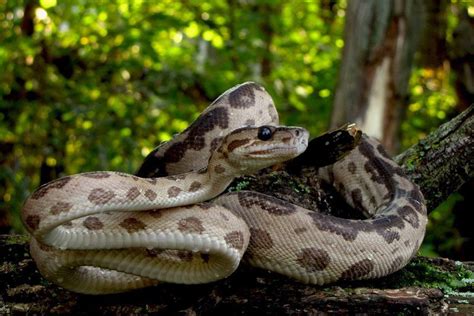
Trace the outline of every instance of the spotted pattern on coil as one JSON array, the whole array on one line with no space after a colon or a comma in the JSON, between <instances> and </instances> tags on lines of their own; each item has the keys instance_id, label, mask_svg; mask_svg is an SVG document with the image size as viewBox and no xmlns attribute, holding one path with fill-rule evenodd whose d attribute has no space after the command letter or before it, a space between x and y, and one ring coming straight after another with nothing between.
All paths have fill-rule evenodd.
<instances>
[{"instance_id":1,"label":"spotted pattern on coil","mask_svg":"<svg viewBox=\"0 0 474 316\"><path fill-rule=\"evenodd\" d=\"M256 251L265 250L271 249L274 245L274 244L273 240L268 232L268 231L261 229L255 228L249 227L251 237L250 242L252 252Z\"/></svg>"},{"instance_id":2,"label":"spotted pattern on coil","mask_svg":"<svg viewBox=\"0 0 474 316\"><path fill-rule=\"evenodd\" d=\"M201 220L196 217L192 216L179 220L178 223L178 230L182 232L202 234L205 230Z\"/></svg>"},{"instance_id":3,"label":"spotted pattern on coil","mask_svg":"<svg viewBox=\"0 0 474 316\"><path fill-rule=\"evenodd\" d=\"M89 178L98 179L108 178L111 176L110 173L103 171L98 171L94 172L90 172L81 174L81 176Z\"/></svg>"},{"instance_id":4,"label":"spotted pattern on coil","mask_svg":"<svg viewBox=\"0 0 474 316\"><path fill-rule=\"evenodd\" d=\"M178 196L182 190L180 190L182 189L176 186L171 186L167 191L168 197L172 198Z\"/></svg>"},{"instance_id":5,"label":"spotted pattern on coil","mask_svg":"<svg viewBox=\"0 0 474 316\"><path fill-rule=\"evenodd\" d=\"M255 106L255 95L254 90L256 89L260 90L262 89L259 85L253 84L249 84L240 87L234 90L229 93L228 98L229 103L231 108L249 108Z\"/></svg>"},{"instance_id":6,"label":"spotted pattern on coil","mask_svg":"<svg viewBox=\"0 0 474 316\"><path fill-rule=\"evenodd\" d=\"M393 215L389 215L364 221L352 220L324 215L316 212L310 212L309 215L313 221L313 223L318 229L338 235L342 237L347 241L354 241L360 232L374 232L381 236L389 244L396 240L401 239L398 231L406 227L403 221L399 216Z\"/></svg>"},{"instance_id":7,"label":"spotted pattern on coil","mask_svg":"<svg viewBox=\"0 0 474 316\"><path fill-rule=\"evenodd\" d=\"M40 216L36 215L28 215L25 220L26 225L33 231L37 229L39 227L41 220Z\"/></svg>"},{"instance_id":8,"label":"spotted pattern on coil","mask_svg":"<svg viewBox=\"0 0 474 316\"><path fill-rule=\"evenodd\" d=\"M232 231L224 236L224 239L228 245L238 250L242 250L243 249L244 241L244 237L242 232L240 231Z\"/></svg>"},{"instance_id":9,"label":"spotted pattern on coil","mask_svg":"<svg viewBox=\"0 0 474 316\"><path fill-rule=\"evenodd\" d=\"M138 188L137 187L133 187L129 189L126 195L127 199L131 201L135 200L140 194L140 192Z\"/></svg>"},{"instance_id":10,"label":"spotted pattern on coil","mask_svg":"<svg viewBox=\"0 0 474 316\"><path fill-rule=\"evenodd\" d=\"M157 193L152 190L148 189L145 193L144 195L151 201L154 201L157 197Z\"/></svg>"},{"instance_id":11,"label":"spotted pattern on coil","mask_svg":"<svg viewBox=\"0 0 474 316\"><path fill-rule=\"evenodd\" d=\"M128 233L132 233L140 231L145 229L146 228L146 224L142 222L142 221L138 219L133 217L130 217L125 219L118 225L120 226L125 229L126 229Z\"/></svg>"},{"instance_id":12,"label":"spotted pattern on coil","mask_svg":"<svg viewBox=\"0 0 474 316\"><path fill-rule=\"evenodd\" d=\"M84 227L89 230L98 230L102 229L104 225L100 220L100 219L94 216L89 216L84 219L83 224Z\"/></svg>"},{"instance_id":13,"label":"spotted pattern on coil","mask_svg":"<svg viewBox=\"0 0 474 316\"><path fill-rule=\"evenodd\" d=\"M367 275L374 270L374 266L373 262L369 259L364 259L362 260L357 262L350 266L347 270L343 271L341 275L340 280L353 280L358 279Z\"/></svg>"},{"instance_id":14,"label":"spotted pattern on coil","mask_svg":"<svg viewBox=\"0 0 474 316\"><path fill-rule=\"evenodd\" d=\"M329 264L331 260L329 255L327 251L323 249L313 248L303 248L298 255L296 260L299 265L307 271L311 273L324 270Z\"/></svg>"},{"instance_id":15,"label":"spotted pattern on coil","mask_svg":"<svg viewBox=\"0 0 474 316\"><path fill-rule=\"evenodd\" d=\"M199 117L188 129L187 129L182 133L187 133L187 138L183 141L175 143L167 149L163 156L163 164L176 163L180 161L189 150L200 151L206 146L205 139L205 135L209 132L217 128L222 129L226 129L229 123L228 118L228 112L227 108L221 107L217 107Z\"/></svg>"},{"instance_id":16,"label":"spotted pattern on coil","mask_svg":"<svg viewBox=\"0 0 474 316\"><path fill-rule=\"evenodd\" d=\"M52 189L60 189L64 187L67 183L72 180L72 177L68 176L66 177L60 178L49 183L45 184L39 188L32 194L30 198L36 200L37 200L43 197Z\"/></svg>"},{"instance_id":17,"label":"spotted pattern on coil","mask_svg":"<svg viewBox=\"0 0 474 316\"><path fill-rule=\"evenodd\" d=\"M96 205L102 205L108 203L111 199L115 197L115 193L111 190L106 190L102 188L94 188L90 193L88 197L88 200L92 203Z\"/></svg>"},{"instance_id":18,"label":"spotted pattern on coil","mask_svg":"<svg viewBox=\"0 0 474 316\"><path fill-rule=\"evenodd\" d=\"M246 191L245 194L238 194L239 203L244 207L249 207L256 206L261 208L269 213L269 214L279 216L284 215L288 215L292 214L296 212L296 207L292 204L276 198L269 196L264 195L256 192Z\"/></svg>"},{"instance_id":19,"label":"spotted pattern on coil","mask_svg":"<svg viewBox=\"0 0 474 316\"><path fill-rule=\"evenodd\" d=\"M57 214L68 212L73 206L72 204L68 202L58 201L50 208L50 214L55 215L59 215Z\"/></svg>"}]
</instances>

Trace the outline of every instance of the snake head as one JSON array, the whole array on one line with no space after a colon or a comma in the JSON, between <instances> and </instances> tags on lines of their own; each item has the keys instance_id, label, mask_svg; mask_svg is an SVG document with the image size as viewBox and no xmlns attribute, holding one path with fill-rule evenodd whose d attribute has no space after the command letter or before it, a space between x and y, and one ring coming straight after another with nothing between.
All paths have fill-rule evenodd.
<instances>
[{"instance_id":1,"label":"snake head","mask_svg":"<svg viewBox=\"0 0 474 316\"><path fill-rule=\"evenodd\" d=\"M307 146L309 134L308 131L300 127L273 126L266 125L258 127L243 127L233 131L225 137L218 151L226 161L229 166L239 175L253 173L259 170L293 158L304 152Z\"/></svg>"}]
</instances>

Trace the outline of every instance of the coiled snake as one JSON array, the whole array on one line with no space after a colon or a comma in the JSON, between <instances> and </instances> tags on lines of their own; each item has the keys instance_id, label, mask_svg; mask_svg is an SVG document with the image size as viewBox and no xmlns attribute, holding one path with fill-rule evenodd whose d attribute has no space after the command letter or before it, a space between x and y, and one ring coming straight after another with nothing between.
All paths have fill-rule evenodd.
<instances>
[{"instance_id":1,"label":"coiled snake","mask_svg":"<svg viewBox=\"0 0 474 316\"><path fill-rule=\"evenodd\" d=\"M263 88L254 83L246 83L228 90L209 106L189 128L151 153L137 174L141 176L160 175L154 178L145 178L118 172L93 172L64 177L41 186L27 200L22 211L22 220L32 236L30 246L31 253L44 277L63 287L80 293L99 294L120 292L166 282L189 284L211 282L228 276L236 269L243 256L250 264L281 273L306 283L321 284L342 280L374 278L389 274L405 266L416 253L423 239L427 218L423 196L417 186L409 180L376 141L364 136L360 145L346 157L332 165L318 169L317 176L333 185L349 204L373 216L366 220L350 220L320 214L263 194L247 191L229 193L219 196L236 176L253 173L260 169L295 157L306 149L309 133L302 128L278 126L278 116L271 98Z\"/></svg>"}]
</instances>

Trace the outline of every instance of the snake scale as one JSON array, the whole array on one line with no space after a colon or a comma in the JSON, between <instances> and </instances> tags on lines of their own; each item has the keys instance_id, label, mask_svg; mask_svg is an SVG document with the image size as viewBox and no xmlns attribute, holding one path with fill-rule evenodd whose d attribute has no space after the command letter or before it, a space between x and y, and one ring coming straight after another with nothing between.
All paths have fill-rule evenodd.
<instances>
[{"instance_id":1,"label":"snake scale","mask_svg":"<svg viewBox=\"0 0 474 316\"><path fill-rule=\"evenodd\" d=\"M343 280L375 278L395 272L405 266L416 253L423 239L427 220L426 207L420 190L385 153L378 142L364 135L359 145L344 158L333 164L317 169L315 176L330 183L350 205L370 215L366 220L344 219L321 214L257 192L244 191L221 194L234 178L296 157L307 148L309 134L304 128L278 126L278 116L271 97L260 85L248 82L228 90L215 101L183 132L154 150L145 160L137 175L105 171L85 173L64 177L41 186L27 200L22 210L22 219L31 236L30 251L41 273L49 280L72 291L91 294L116 293L166 282L190 284L211 282L227 277L236 269L242 258L252 265L280 273L305 283L322 284Z\"/></svg>"}]
</instances>

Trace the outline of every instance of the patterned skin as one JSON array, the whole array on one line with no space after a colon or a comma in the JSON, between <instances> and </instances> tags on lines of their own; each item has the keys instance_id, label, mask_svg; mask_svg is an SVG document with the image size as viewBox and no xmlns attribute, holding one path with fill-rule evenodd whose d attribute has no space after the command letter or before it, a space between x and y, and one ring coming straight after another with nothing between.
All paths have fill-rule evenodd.
<instances>
[{"instance_id":1,"label":"patterned skin","mask_svg":"<svg viewBox=\"0 0 474 316\"><path fill-rule=\"evenodd\" d=\"M237 193L231 193L218 197L214 202L231 210L245 221L249 227L251 235L250 243L244 258L250 264L286 275L305 283L324 284L341 280L349 280L375 278L395 272L404 267L417 252L424 236L427 222L427 215L423 197L418 187L407 179L400 167L390 160L379 143L363 134L360 145L346 157L332 165L316 170L307 170L313 175L332 184L350 205L370 215L370 220L354 220L335 217L308 210L293 204L255 192L242 191Z\"/></svg>"},{"instance_id":2,"label":"patterned skin","mask_svg":"<svg viewBox=\"0 0 474 316\"><path fill-rule=\"evenodd\" d=\"M81 293L100 294L120 292L164 282L187 283L206 283L226 277L235 270L244 254L247 262L309 283L322 284L335 281L377 277L391 273L403 267L416 252L423 238L426 224L426 210L421 192L387 156L378 143L364 136L360 145L348 156L332 165L310 172L333 185L353 207L360 209L373 218L360 221L325 216L259 193L242 191L223 195L210 202L200 203L219 195L236 176L253 173L259 169L297 156L307 147L308 132L302 128L277 126L278 118L271 99L264 89L254 83L246 83L230 89L209 106L191 126L171 141L160 146L149 155L135 176L116 172L95 172L65 177L42 186L26 201L22 214L25 225L32 235L31 252L41 273L50 280L68 289Z\"/></svg>"}]
</instances>

